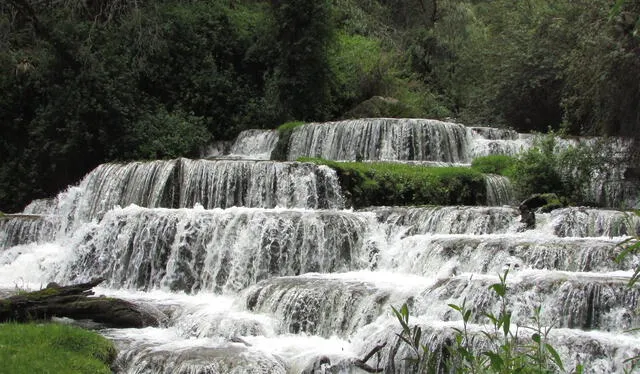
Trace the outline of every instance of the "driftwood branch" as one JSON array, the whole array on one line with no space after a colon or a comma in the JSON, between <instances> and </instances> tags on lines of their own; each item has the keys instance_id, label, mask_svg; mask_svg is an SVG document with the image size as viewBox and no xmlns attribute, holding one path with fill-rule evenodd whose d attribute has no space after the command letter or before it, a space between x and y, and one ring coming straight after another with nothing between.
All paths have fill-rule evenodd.
<instances>
[{"instance_id":1,"label":"driftwood branch","mask_svg":"<svg viewBox=\"0 0 640 374\"><path fill-rule=\"evenodd\" d=\"M371 357L377 353L386 346L386 342L377 345L361 360L354 360L353 364L359 368L367 372L372 373L377 373L385 371L383 368L375 368L365 363L371 358Z\"/></svg>"},{"instance_id":2,"label":"driftwood branch","mask_svg":"<svg viewBox=\"0 0 640 374\"><path fill-rule=\"evenodd\" d=\"M160 321L158 316L144 310L131 302L115 298L102 297L91 297L94 293L91 289L101 283L103 279L99 278L88 282L63 287L51 282L46 288L38 291L15 295L4 299L0 299L0 322L14 321L19 322L27 322L37 320L48 320L54 317L64 317L81 320L87 319L113 327L136 327L157 326Z\"/></svg>"}]
</instances>

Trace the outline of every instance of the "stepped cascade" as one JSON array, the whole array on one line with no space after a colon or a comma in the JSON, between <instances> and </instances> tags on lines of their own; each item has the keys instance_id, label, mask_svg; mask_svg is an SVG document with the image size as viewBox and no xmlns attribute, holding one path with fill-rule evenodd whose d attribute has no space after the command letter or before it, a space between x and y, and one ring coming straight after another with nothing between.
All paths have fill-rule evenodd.
<instances>
[{"instance_id":1,"label":"stepped cascade","mask_svg":"<svg viewBox=\"0 0 640 374\"><path fill-rule=\"evenodd\" d=\"M619 263L613 259L622 249L616 245L631 234L640 234L640 217L619 210L572 207L536 214L536 227L524 231L518 207L504 204L513 200L510 185L498 176L488 177L488 206L371 207L355 210L348 208L334 169L293 160L302 155L340 160L382 160L468 164L477 154L514 153L531 145L531 137L508 130L466 127L459 124L427 120L372 119L306 125L293 130L287 163L265 160L277 143L273 131L249 131L240 135L227 156L212 160L174 160L100 165L77 184L51 199L34 201L22 213L0 220L0 289L38 288L52 281L62 284L84 281L100 276L107 280L95 293L122 298L160 310L167 318L163 326L140 329L100 329L118 345L117 372L127 373L301 373L315 362L321 362L329 373L363 372L348 363L363 357L382 341L388 344L370 364L390 373L411 372L403 358L408 352L395 336L401 329L390 309L406 302L411 306L412 321L423 328L422 342L438 353L462 323L450 305L464 302L477 308L468 328L478 334L488 327L480 311L497 313L500 303L489 288L507 268L513 325L530 325L534 309L541 305L543 323L554 326L548 338L561 355L567 369L583 363L586 373L622 373L630 365L624 361L640 352L640 332L628 331L640 325L640 288L626 285L640 257L632 254ZM485 343L479 338L474 343L479 350Z\"/></svg>"}]
</instances>

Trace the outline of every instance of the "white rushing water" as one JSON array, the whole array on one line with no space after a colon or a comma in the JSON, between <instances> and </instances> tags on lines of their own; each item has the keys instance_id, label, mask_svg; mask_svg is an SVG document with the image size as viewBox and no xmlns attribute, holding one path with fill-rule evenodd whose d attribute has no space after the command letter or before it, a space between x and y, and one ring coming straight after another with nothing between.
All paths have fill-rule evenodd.
<instances>
[{"instance_id":1,"label":"white rushing water","mask_svg":"<svg viewBox=\"0 0 640 374\"><path fill-rule=\"evenodd\" d=\"M278 134L277 130L245 130L240 133L233 144L229 153L223 157L230 158L268 160L271 158L271 153L275 147L278 140Z\"/></svg>"},{"instance_id":2,"label":"white rushing water","mask_svg":"<svg viewBox=\"0 0 640 374\"><path fill-rule=\"evenodd\" d=\"M640 324L638 313L640 289L625 285L640 257L633 254L618 264L613 257L622 250L616 245L631 233L640 233L640 218L627 212L570 207L538 215L536 229L524 230L516 206L376 207L359 211L347 210L333 171L306 163L234 160L179 160L102 165L55 199L36 201L24 212L31 214L0 221L0 289L41 288L52 280L64 285L101 276L107 279L95 293L123 298L155 309L164 315L161 326L138 329L104 329L100 331L118 345L117 371L124 373L301 373L315 363L331 372L358 372L350 363L386 340L387 346L368 363L389 373L410 372L401 356L407 352L394 335L401 329L390 308L410 304L412 320L424 329L422 342L438 352L461 324L459 316L446 305L464 302L477 308L469 329L478 333L488 328L481 312L497 312L498 301L489 288L507 268L513 325L529 325L534 308L542 305L543 321L554 326L548 340L559 350L568 368L583 363L587 373L621 373L630 366L623 361L640 351L640 334L626 331ZM446 124L436 126L448 134L432 148L412 151L426 155L443 155L444 161L459 162L475 147L467 145L444 149L470 134L492 141L521 141L515 132ZM408 121L405 127L384 130L390 137L406 132L426 143L435 134L413 130L423 120ZM374 157L372 140L362 140L361 156ZM509 194L502 179L494 178L495 194ZM383 146L380 155L389 155L397 144L392 142ZM476 349L487 345L485 341L475 340ZM263 143L252 149L266 149Z\"/></svg>"}]
</instances>

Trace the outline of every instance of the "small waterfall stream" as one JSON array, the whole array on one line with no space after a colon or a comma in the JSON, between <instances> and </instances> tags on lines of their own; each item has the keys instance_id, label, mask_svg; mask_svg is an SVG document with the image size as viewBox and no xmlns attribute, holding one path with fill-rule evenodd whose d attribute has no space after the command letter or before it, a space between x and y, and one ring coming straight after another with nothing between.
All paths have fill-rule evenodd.
<instances>
[{"instance_id":1,"label":"small waterfall stream","mask_svg":"<svg viewBox=\"0 0 640 374\"><path fill-rule=\"evenodd\" d=\"M0 288L42 287L52 280L62 284L103 276L107 280L96 292L155 306L168 317L162 327L138 329L101 329L119 347L118 372L126 373L298 373L321 356L331 361L334 372L357 372L339 363L362 357L381 341L389 341L378 363L388 373L407 372L403 361L390 359L399 326L390 310L407 302L412 306L412 321L424 327L423 342L438 351L461 321L448 304L467 303L488 311L497 311L497 300L487 287L507 268L514 323L529 324L533 309L542 304L544 321L555 326L549 338L569 368L581 362L588 373L623 373L626 359L640 352L640 334L626 331L640 325L640 289L626 287L632 268L640 262L640 256L628 256L621 264L612 260L621 249L615 245L632 233L640 233L640 218L622 211L573 207L537 214L536 229L523 231L518 208L501 204L512 199L507 181L497 175L486 178L493 194L486 206L375 207L355 211L347 209L334 170L307 163L236 159L158 161L100 165L75 186L49 200L34 201L22 215L0 221ZM470 127L437 121L380 119L303 126L292 135L289 159L304 155L337 159L402 160L467 163L475 154L514 153L531 140L512 131ZM238 154L255 152L258 160L275 145L271 133L245 133L236 141ZM480 332L486 322L477 314L469 328Z\"/></svg>"}]
</instances>

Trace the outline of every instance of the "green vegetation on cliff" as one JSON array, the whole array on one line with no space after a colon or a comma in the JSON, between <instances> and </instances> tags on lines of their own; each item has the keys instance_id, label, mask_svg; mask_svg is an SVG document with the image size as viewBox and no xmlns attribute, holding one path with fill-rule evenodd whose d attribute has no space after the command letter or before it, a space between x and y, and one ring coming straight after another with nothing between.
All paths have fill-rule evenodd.
<instances>
[{"instance_id":1,"label":"green vegetation on cliff","mask_svg":"<svg viewBox=\"0 0 640 374\"><path fill-rule=\"evenodd\" d=\"M375 162L368 163L356 162L338 162L302 157L299 161L326 165L336 170L344 193L350 204L355 208L379 205L479 205L486 203L486 188L483 174L470 168L460 167L428 167L395 163Z\"/></svg>"},{"instance_id":2,"label":"green vegetation on cliff","mask_svg":"<svg viewBox=\"0 0 640 374\"><path fill-rule=\"evenodd\" d=\"M110 366L116 355L116 350L111 342L97 333L66 325L49 323L45 324L22 324L6 323L0 325L0 371L15 374L50 373L55 374L86 374L111 373Z\"/></svg>"}]
</instances>

